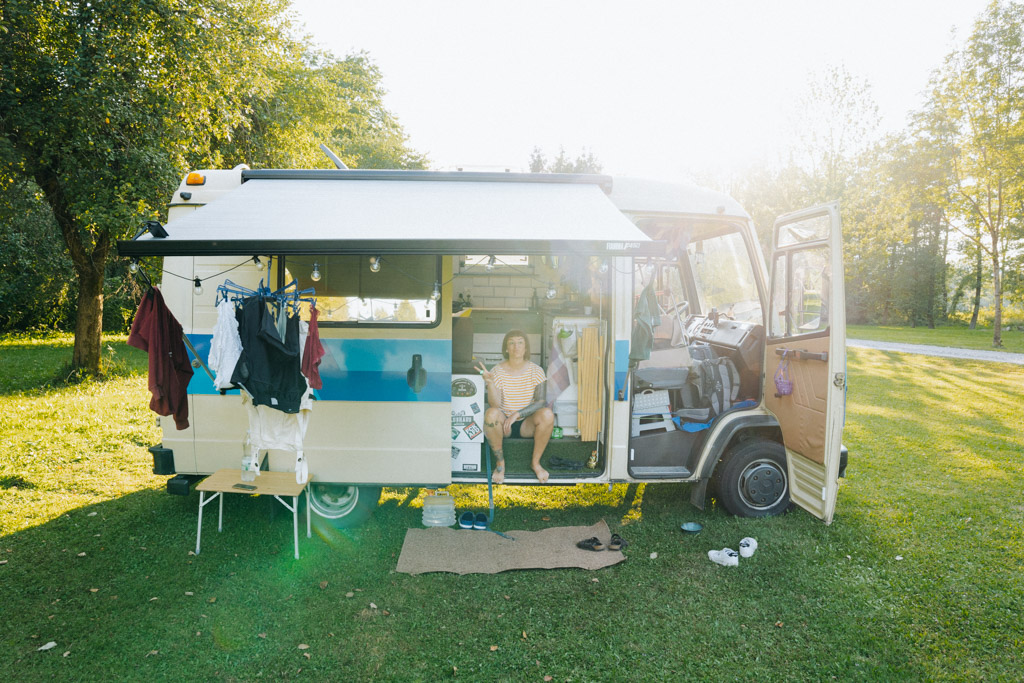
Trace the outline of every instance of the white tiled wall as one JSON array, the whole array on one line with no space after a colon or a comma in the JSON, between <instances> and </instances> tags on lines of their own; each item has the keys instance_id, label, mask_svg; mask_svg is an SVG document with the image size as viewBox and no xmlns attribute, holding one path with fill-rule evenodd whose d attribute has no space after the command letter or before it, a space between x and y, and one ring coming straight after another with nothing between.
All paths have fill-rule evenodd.
<instances>
[{"instance_id":1,"label":"white tiled wall","mask_svg":"<svg viewBox=\"0 0 1024 683\"><path fill-rule=\"evenodd\" d=\"M460 293L472 297L473 307L493 309L530 309L535 292L539 303L546 301L547 285L539 282L537 278L524 275L474 275L466 274L457 278L453 283L456 300ZM555 283L557 294L555 301L560 301L563 296L563 288Z\"/></svg>"}]
</instances>

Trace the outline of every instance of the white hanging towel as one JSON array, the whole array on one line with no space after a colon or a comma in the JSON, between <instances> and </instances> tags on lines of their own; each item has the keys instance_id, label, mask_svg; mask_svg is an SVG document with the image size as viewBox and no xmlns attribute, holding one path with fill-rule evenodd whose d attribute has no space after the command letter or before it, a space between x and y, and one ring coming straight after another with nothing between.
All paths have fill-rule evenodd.
<instances>
[{"instance_id":1,"label":"white hanging towel","mask_svg":"<svg viewBox=\"0 0 1024 683\"><path fill-rule=\"evenodd\" d=\"M210 350L207 364L210 369L216 372L214 383L216 389L226 389L232 386L230 380L242 350L238 326L233 305L227 301L221 301L217 306L217 320L214 327Z\"/></svg>"}]
</instances>

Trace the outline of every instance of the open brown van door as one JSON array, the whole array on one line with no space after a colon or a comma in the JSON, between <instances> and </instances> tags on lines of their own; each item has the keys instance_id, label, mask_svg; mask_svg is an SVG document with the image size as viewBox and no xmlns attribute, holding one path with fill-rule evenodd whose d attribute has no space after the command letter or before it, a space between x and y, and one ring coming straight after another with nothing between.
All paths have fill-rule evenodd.
<instances>
[{"instance_id":1,"label":"open brown van door","mask_svg":"<svg viewBox=\"0 0 1024 683\"><path fill-rule=\"evenodd\" d=\"M771 264L771 289L765 361L765 406L774 413L780 424L787 455L790 500L827 523L831 523L837 498L842 430L845 416L846 368L844 276L839 205L835 202L781 216L774 225Z\"/></svg>"}]
</instances>

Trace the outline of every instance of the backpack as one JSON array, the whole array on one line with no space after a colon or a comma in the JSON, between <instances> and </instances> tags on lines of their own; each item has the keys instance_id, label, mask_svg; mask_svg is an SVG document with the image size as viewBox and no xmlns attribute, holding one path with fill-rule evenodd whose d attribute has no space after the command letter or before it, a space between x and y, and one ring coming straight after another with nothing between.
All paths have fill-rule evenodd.
<instances>
[{"instance_id":1,"label":"backpack","mask_svg":"<svg viewBox=\"0 0 1024 683\"><path fill-rule=\"evenodd\" d=\"M734 363L728 358L709 359L695 360L688 374L687 382L694 387L700 405L710 408L711 415L715 416L730 408L738 396L740 379L738 371Z\"/></svg>"}]
</instances>

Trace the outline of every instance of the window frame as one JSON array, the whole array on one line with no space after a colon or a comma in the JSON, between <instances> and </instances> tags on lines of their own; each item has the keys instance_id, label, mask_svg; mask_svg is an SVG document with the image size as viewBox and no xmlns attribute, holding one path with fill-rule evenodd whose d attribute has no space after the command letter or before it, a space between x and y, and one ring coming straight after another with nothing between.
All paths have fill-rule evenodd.
<instances>
[{"instance_id":1,"label":"window frame","mask_svg":"<svg viewBox=\"0 0 1024 683\"><path fill-rule=\"evenodd\" d=\"M444 292L446 284L442 282L443 272L443 256L435 253L435 282L441 284L442 295L435 303L437 307L436 315L433 321L427 322L423 321L419 322L397 321L393 322L379 321L336 321L319 319L317 323L318 328L356 328L361 329L376 328L399 329L434 329L441 325L443 319L443 312ZM277 288L285 287L285 273L287 266L287 255L280 254L275 256L275 265L278 269L277 274ZM315 258L321 254L292 254L295 259Z\"/></svg>"}]
</instances>

